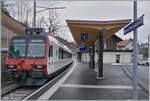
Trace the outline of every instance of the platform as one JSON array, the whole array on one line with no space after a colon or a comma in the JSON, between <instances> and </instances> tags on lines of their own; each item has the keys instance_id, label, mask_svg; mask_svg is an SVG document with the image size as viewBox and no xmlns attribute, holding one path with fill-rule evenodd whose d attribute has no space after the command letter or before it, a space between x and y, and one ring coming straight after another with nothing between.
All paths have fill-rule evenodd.
<instances>
[{"instance_id":1,"label":"platform","mask_svg":"<svg viewBox=\"0 0 150 101\"><path fill-rule=\"evenodd\" d=\"M88 67L88 64L85 63L75 62L72 67L59 81L42 95L37 99L44 100L42 99L48 100L46 99L53 100L127 100L132 99L132 82L123 72L121 68L121 66L104 65L104 78L100 80L97 80L95 71ZM139 92L139 99L142 100L147 100L148 98L148 94L146 94L140 87L138 88Z\"/></svg>"}]
</instances>

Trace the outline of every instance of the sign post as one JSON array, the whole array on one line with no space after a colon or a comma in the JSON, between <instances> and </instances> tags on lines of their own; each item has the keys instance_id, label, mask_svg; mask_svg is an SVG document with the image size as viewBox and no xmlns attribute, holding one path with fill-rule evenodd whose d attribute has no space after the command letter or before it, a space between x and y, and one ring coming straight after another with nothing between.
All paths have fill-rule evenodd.
<instances>
[{"instance_id":1,"label":"sign post","mask_svg":"<svg viewBox=\"0 0 150 101\"><path fill-rule=\"evenodd\" d=\"M124 35L132 31L134 31L134 35L133 46L133 71L132 69L133 73L132 71L133 81L133 99L136 100L138 99L138 71L137 69L138 65L137 67L138 57L138 52L137 37L138 32L137 34L137 28L145 24L143 24L144 15L143 15L137 19L137 0L134 0L133 2L134 16L133 14L134 18L134 22L133 22L130 24L125 28L124 29Z\"/></svg>"},{"instance_id":2,"label":"sign post","mask_svg":"<svg viewBox=\"0 0 150 101\"><path fill-rule=\"evenodd\" d=\"M138 98L138 88L137 90L138 86L138 75L137 66L138 68L137 64L138 60L137 62L138 58L138 55L137 57L138 53L137 40L137 29L135 29L134 32L133 48L133 75L132 73L133 77L133 99L137 100ZM134 0L134 21L136 21L137 17L137 2L138 1Z\"/></svg>"}]
</instances>

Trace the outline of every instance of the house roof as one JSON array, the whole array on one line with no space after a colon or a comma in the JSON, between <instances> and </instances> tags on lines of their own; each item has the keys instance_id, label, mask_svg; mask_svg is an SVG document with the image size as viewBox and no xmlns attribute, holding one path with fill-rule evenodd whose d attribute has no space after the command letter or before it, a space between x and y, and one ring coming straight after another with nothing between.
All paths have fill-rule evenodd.
<instances>
[{"instance_id":1,"label":"house roof","mask_svg":"<svg viewBox=\"0 0 150 101\"><path fill-rule=\"evenodd\" d=\"M101 29L105 28L104 37L104 41L108 41L109 38L124 27L125 26L131 22L131 20L129 19L124 19L126 20L122 20L108 21L95 21L79 20L68 20L66 21L70 30L77 45L77 47L79 47L84 44L89 47L94 44L94 43L98 38L98 33L99 33ZM81 34L83 33L88 33L88 40L87 40L85 44L81 39Z\"/></svg>"},{"instance_id":2,"label":"house roof","mask_svg":"<svg viewBox=\"0 0 150 101\"><path fill-rule=\"evenodd\" d=\"M117 43L117 47L124 47L131 41L129 40L122 40L124 41L120 41Z\"/></svg>"}]
</instances>

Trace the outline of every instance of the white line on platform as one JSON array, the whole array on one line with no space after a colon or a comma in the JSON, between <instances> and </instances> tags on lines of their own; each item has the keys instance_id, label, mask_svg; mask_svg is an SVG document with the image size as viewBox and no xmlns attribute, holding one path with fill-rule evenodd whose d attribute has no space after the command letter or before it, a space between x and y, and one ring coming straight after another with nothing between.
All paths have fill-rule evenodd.
<instances>
[{"instance_id":1,"label":"white line on platform","mask_svg":"<svg viewBox=\"0 0 150 101\"><path fill-rule=\"evenodd\" d=\"M61 87L65 87L76 88L94 88L107 89L132 89L132 86L128 86L118 85L83 85L69 84L62 84ZM138 89L140 89L139 87Z\"/></svg>"},{"instance_id":2,"label":"white line on platform","mask_svg":"<svg viewBox=\"0 0 150 101\"><path fill-rule=\"evenodd\" d=\"M37 99L40 100L47 100L55 93L57 89L61 87L61 86L65 81L71 74L75 68L76 66L76 60L75 63L69 72L61 79L51 88Z\"/></svg>"},{"instance_id":3,"label":"white line on platform","mask_svg":"<svg viewBox=\"0 0 150 101\"><path fill-rule=\"evenodd\" d=\"M110 65L134 65L131 63L124 63L126 64L120 63L113 63Z\"/></svg>"}]
</instances>

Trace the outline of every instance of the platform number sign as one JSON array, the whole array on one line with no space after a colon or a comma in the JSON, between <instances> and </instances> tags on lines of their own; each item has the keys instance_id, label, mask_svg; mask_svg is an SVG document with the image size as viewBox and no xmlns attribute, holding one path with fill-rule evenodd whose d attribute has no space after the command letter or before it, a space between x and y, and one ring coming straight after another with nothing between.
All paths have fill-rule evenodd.
<instances>
[{"instance_id":1,"label":"platform number sign","mask_svg":"<svg viewBox=\"0 0 150 101\"><path fill-rule=\"evenodd\" d=\"M85 33L81 33L81 40L83 41L88 40L88 33L84 32Z\"/></svg>"}]
</instances>

